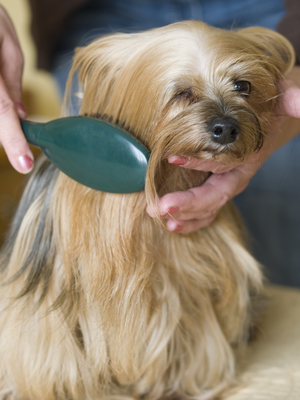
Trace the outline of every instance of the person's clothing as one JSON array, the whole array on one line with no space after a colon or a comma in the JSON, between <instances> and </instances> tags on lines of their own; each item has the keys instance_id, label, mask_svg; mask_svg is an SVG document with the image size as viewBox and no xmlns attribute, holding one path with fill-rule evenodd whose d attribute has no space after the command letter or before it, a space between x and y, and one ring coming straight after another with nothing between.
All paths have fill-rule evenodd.
<instances>
[{"instance_id":1,"label":"person's clothing","mask_svg":"<svg viewBox=\"0 0 300 400\"><path fill-rule=\"evenodd\" d=\"M38 58L37 63L39 68L51 70L53 66L54 56L57 48L61 43L62 38L67 34L69 24L73 25L79 20L78 30L86 23L85 33L96 28L89 25L89 21L85 18L96 10L93 20L99 17L99 21L96 30L100 27L108 33L113 31L113 27L118 30L125 28L131 29L130 22L138 23L136 17L141 18L141 30L160 25L165 25L180 19L206 19L211 25L229 28L233 26L260 25L260 19L264 19L264 26L271 26L275 29L274 18L279 21L273 10L269 17L267 17L271 2L259 0L245 0L241 1L227 0L213 0L209 1L193 0L123 0L116 1L98 0L29 0L32 12L32 22L31 29L37 50ZM297 56L297 62L300 63L300 7L299 0L285 0L286 13L276 29L289 39L295 48ZM281 1L274 0L275 9L279 4L282 9ZM144 21L145 19L151 22L145 28ZM223 12L224 8L226 16L223 20ZM121 21L119 25L115 26L117 21Z\"/></svg>"},{"instance_id":2,"label":"person's clothing","mask_svg":"<svg viewBox=\"0 0 300 400\"><path fill-rule=\"evenodd\" d=\"M277 31L287 38L292 43L296 53L296 64L300 66L300 4L299 0L285 0L286 13L277 26Z\"/></svg>"},{"instance_id":3,"label":"person's clothing","mask_svg":"<svg viewBox=\"0 0 300 400\"><path fill-rule=\"evenodd\" d=\"M51 68L63 94L66 81L71 64L73 51L76 46L86 44L97 36L118 31L128 32L147 29L164 25L184 19L198 19L220 28L242 27L258 25L273 29L277 26L279 31L287 36L292 42L300 59L300 10L299 0L287 0L286 5L288 9L286 13L282 0L120 0L42 0L30 0L33 6L33 26L39 54L39 67ZM272 155L253 178L245 191L235 199L245 221L250 231L255 255L266 267L267 274L273 282L289 285L300 286L300 198L299 172L300 168L300 136L299 136ZM43 15L46 20L37 22L38 15ZM55 24L51 27L51 17ZM47 7L43 12L43 5ZM64 4L63 10L59 9Z\"/></svg>"},{"instance_id":4,"label":"person's clothing","mask_svg":"<svg viewBox=\"0 0 300 400\"><path fill-rule=\"evenodd\" d=\"M88 4L90 0L28 0L31 8L31 29L32 35L37 51L37 64L38 68L45 69L50 71L53 64L53 59L56 48L64 34L69 21L76 12L79 12L85 4Z\"/></svg>"},{"instance_id":5,"label":"person's clothing","mask_svg":"<svg viewBox=\"0 0 300 400\"><path fill-rule=\"evenodd\" d=\"M299 179L300 163L300 135L299 135L274 153L263 165L253 178L244 192L237 196L234 200L240 211L248 229L250 238L250 242L254 255L263 265L266 276L273 282L279 284L300 287L300 183Z\"/></svg>"}]
</instances>

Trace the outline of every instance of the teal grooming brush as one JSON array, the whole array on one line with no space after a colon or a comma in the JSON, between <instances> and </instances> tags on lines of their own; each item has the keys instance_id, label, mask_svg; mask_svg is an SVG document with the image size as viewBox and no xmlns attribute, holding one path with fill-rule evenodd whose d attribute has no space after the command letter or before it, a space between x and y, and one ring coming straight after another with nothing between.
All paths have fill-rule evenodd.
<instances>
[{"instance_id":1,"label":"teal grooming brush","mask_svg":"<svg viewBox=\"0 0 300 400\"><path fill-rule=\"evenodd\" d=\"M39 147L49 159L57 168L76 181L95 190L114 193L130 193L140 191L144 189L148 161L150 153L144 145L126 131L109 123L93 118L77 116L62 118L46 123L39 123L21 120L22 129L28 142Z\"/></svg>"}]
</instances>

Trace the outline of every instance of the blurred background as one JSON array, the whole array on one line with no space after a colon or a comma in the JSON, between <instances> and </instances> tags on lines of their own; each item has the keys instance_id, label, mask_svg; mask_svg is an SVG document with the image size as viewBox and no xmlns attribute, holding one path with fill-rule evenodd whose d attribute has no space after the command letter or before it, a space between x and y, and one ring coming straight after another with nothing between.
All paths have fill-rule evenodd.
<instances>
[{"instance_id":1,"label":"blurred background","mask_svg":"<svg viewBox=\"0 0 300 400\"><path fill-rule=\"evenodd\" d=\"M51 75L46 72L42 71L36 69L36 54L30 31L30 20L31 22L30 10L26 0L1 0L1 4L6 10L10 16L16 29L25 60L23 79L23 103L30 119L41 121L45 121L59 117L60 113L60 99L58 90ZM27 177L16 172L10 165L3 149L0 143L0 245L2 244L4 236L13 215L26 182ZM39 152L33 148L36 158Z\"/></svg>"}]
</instances>

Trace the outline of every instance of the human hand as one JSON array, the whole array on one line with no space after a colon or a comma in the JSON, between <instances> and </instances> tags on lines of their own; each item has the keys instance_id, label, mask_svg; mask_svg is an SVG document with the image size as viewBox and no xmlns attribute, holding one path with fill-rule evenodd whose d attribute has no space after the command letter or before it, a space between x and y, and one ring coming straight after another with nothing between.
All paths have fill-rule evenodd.
<instances>
[{"instance_id":1,"label":"human hand","mask_svg":"<svg viewBox=\"0 0 300 400\"><path fill-rule=\"evenodd\" d=\"M216 161L208 161L196 159L189 159L175 155L168 158L169 163L201 171L209 171L213 173L202 186L183 191L168 193L157 201L161 216L167 219L167 228L171 231L188 233L209 225L216 217L220 209L227 201L243 191L248 185L251 179L266 159L277 149L286 143L300 132L300 67L295 67L286 79L282 80L278 86L280 96L278 105L275 111L274 120L270 126L268 134L260 151L253 154L242 162L224 166ZM154 216L149 206L147 210L149 215Z\"/></svg>"},{"instance_id":2,"label":"human hand","mask_svg":"<svg viewBox=\"0 0 300 400\"><path fill-rule=\"evenodd\" d=\"M25 173L29 172L33 166L33 155L24 136L20 125L19 118L26 118L27 114L22 104L21 88L23 67L23 57L15 30L11 21L5 10L0 5L0 140L11 164L18 172Z\"/></svg>"}]
</instances>

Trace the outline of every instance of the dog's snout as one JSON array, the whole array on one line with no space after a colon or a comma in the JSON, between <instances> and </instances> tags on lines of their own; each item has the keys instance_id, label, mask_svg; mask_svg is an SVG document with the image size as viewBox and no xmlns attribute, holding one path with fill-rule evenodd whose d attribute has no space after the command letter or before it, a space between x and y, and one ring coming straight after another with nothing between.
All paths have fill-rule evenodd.
<instances>
[{"instance_id":1,"label":"dog's snout","mask_svg":"<svg viewBox=\"0 0 300 400\"><path fill-rule=\"evenodd\" d=\"M208 125L213 141L220 144L228 144L232 143L236 140L238 135L240 131L240 127L237 121L233 118L224 117L222 118L216 117L210 120Z\"/></svg>"}]
</instances>

